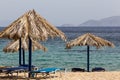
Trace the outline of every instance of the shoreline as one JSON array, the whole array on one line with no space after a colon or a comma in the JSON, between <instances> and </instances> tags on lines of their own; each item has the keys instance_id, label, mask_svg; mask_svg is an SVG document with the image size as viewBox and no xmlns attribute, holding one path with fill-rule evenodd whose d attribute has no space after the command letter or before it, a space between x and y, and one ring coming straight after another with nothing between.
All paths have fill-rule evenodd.
<instances>
[{"instance_id":1,"label":"shoreline","mask_svg":"<svg viewBox=\"0 0 120 80\"><path fill-rule=\"evenodd\" d=\"M27 73L23 74L25 73L19 73L18 77L17 78L16 73L12 74L15 76L7 76L4 74L0 74L0 80L6 79L9 80L13 79L22 80L28 79L29 80L120 80L120 71L107 71L103 72L63 72L59 73L61 72L56 72L56 74L50 74L50 76L46 78L41 77L41 74L38 74L37 77L33 78L29 78L25 77L27 76Z\"/></svg>"}]
</instances>

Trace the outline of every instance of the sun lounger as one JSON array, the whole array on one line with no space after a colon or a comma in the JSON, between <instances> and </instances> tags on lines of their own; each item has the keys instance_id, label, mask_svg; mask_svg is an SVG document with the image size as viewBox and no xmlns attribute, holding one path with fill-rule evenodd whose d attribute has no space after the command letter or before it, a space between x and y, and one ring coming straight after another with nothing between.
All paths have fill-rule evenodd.
<instances>
[{"instance_id":1,"label":"sun lounger","mask_svg":"<svg viewBox=\"0 0 120 80\"><path fill-rule=\"evenodd\" d=\"M13 73L17 73L17 77L18 75L18 73L24 72L24 76L26 76L25 72L28 72L28 67L30 67L26 64L27 65L22 65L14 67L1 67L0 70L1 75L3 73L8 75L9 76L13 76ZM37 70L37 67L33 65L31 66L32 68L32 70Z\"/></svg>"},{"instance_id":2,"label":"sun lounger","mask_svg":"<svg viewBox=\"0 0 120 80\"><path fill-rule=\"evenodd\" d=\"M71 71L74 72L85 72L85 69L81 68L72 68Z\"/></svg>"},{"instance_id":3,"label":"sun lounger","mask_svg":"<svg viewBox=\"0 0 120 80\"><path fill-rule=\"evenodd\" d=\"M41 73L43 77L51 76L49 75L52 73L56 73L56 71L65 70L64 68L45 68L36 70L30 72L32 75L32 77L35 77L35 74L37 77L37 73Z\"/></svg>"},{"instance_id":4,"label":"sun lounger","mask_svg":"<svg viewBox=\"0 0 120 80\"><path fill-rule=\"evenodd\" d=\"M17 77L19 72L24 72L28 71L28 68L26 67L17 66L19 67L14 67L1 69L2 72L7 74L10 75L10 74L13 75L13 73L17 73Z\"/></svg>"},{"instance_id":5,"label":"sun lounger","mask_svg":"<svg viewBox=\"0 0 120 80\"><path fill-rule=\"evenodd\" d=\"M94 67L96 68L92 68L92 72L96 72L105 71L105 69L101 67Z\"/></svg>"},{"instance_id":6,"label":"sun lounger","mask_svg":"<svg viewBox=\"0 0 120 80\"><path fill-rule=\"evenodd\" d=\"M0 66L0 73L3 73L3 70L7 68L11 68L11 66Z\"/></svg>"},{"instance_id":7,"label":"sun lounger","mask_svg":"<svg viewBox=\"0 0 120 80\"><path fill-rule=\"evenodd\" d=\"M37 70L39 68L34 65L30 66L32 67L32 70ZM25 65L21 65L18 67L27 67L28 69L29 65L27 64L23 64Z\"/></svg>"}]
</instances>

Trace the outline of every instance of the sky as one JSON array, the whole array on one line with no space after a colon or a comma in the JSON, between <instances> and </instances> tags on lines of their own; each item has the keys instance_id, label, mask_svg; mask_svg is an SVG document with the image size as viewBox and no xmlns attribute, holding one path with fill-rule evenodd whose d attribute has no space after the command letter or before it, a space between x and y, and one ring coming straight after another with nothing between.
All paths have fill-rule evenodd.
<instances>
[{"instance_id":1,"label":"sky","mask_svg":"<svg viewBox=\"0 0 120 80\"><path fill-rule=\"evenodd\" d=\"M1 0L0 3L0 25L5 26L9 25L12 22L21 16L26 12L33 9L43 17L49 22L54 25L57 26L59 26L65 24L69 24L78 25L88 20L95 19L93 20L98 20L100 19L109 17L114 16L120 16L120 0Z\"/></svg>"}]
</instances>

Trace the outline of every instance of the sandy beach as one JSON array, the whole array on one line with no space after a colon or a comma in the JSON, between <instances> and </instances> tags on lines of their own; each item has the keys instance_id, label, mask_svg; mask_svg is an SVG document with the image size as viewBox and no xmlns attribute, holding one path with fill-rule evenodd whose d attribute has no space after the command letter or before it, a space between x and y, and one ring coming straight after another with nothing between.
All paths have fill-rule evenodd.
<instances>
[{"instance_id":1,"label":"sandy beach","mask_svg":"<svg viewBox=\"0 0 120 80\"><path fill-rule=\"evenodd\" d=\"M14 76L17 74L13 74L15 75L11 77L12 76L7 76L3 74L0 75L0 80L120 80L120 71L111 71L109 72L68 72L64 73L64 72L61 73L57 72L56 74L52 74L50 75L51 77L44 78L40 76L42 75L40 74L38 74L37 77L33 78L28 78L24 76L24 73L19 73L19 77Z\"/></svg>"}]
</instances>

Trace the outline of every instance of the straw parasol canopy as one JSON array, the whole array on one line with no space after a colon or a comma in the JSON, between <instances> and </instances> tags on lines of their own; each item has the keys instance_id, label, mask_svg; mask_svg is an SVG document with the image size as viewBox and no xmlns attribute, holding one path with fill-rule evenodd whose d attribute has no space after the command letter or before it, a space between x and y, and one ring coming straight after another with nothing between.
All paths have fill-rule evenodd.
<instances>
[{"instance_id":1,"label":"straw parasol canopy","mask_svg":"<svg viewBox=\"0 0 120 80\"><path fill-rule=\"evenodd\" d=\"M111 42L107 40L105 40L90 33L87 33L83 35L78 37L79 38L77 38L73 40L72 40L66 44L66 48L68 49L74 46L95 46L97 49L102 47L105 46L114 47L114 44Z\"/></svg>"},{"instance_id":2,"label":"straw parasol canopy","mask_svg":"<svg viewBox=\"0 0 120 80\"><path fill-rule=\"evenodd\" d=\"M36 12L34 11L36 10L31 10L27 12L22 16L9 25L9 26L0 33L0 38L7 38L16 40L20 38L32 37L33 40L37 40L44 41L48 39L48 37L54 38L55 37L59 37L64 40L66 40L65 34L61 31L52 25L45 19L42 17Z\"/></svg>"},{"instance_id":3,"label":"straw parasol canopy","mask_svg":"<svg viewBox=\"0 0 120 80\"><path fill-rule=\"evenodd\" d=\"M17 52L19 49L19 38L18 40L14 40L9 43L3 50L5 52ZM41 49L44 51L47 51L47 49L42 45L38 42L32 39L31 38L32 42L32 51L36 50ZM29 45L28 41L29 43L28 39L26 40L22 39L21 44L21 48L24 50L28 50L29 46L27 45Z\"/></svg>"},{"instance_id":4,"label":"straw parasol canopy","mask_svg":"<svg viewBox=\"0 0 120 80\"><path fill-rule=\"evenodd\" d=\"M67 49L71 49L71 47L76 46L87 46L87 70L89 73L89 46L95 46L97 49L105 46L112 47L114 47L114 44L111 42L107 40L105 40L90 33L87 33L75 39L68 42L67 41L66 47Z\"/></svg>"}]
</instances>

